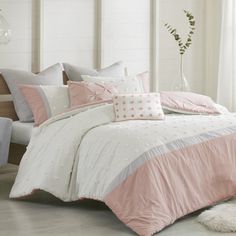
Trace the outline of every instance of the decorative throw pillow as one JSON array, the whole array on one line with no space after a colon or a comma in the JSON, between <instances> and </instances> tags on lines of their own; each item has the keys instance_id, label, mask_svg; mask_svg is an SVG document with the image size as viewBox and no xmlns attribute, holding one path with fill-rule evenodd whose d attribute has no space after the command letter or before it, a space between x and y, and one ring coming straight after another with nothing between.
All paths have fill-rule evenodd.
<instances>
[{"instance_id":1,"label":"decorative throw pillow","mask_svg":"<svg viewBox=\"0 0 236 236\"><path fill-rule=\"evenodd\" d=\"M70 103L70 107L76 107L87 104L90 104L103 101L111 101L112 99L112 94L117 93L117 90L112 87L113 86L97 84L97 83L88 82L82 81L84 82L75 82L69 81L68 83L69 91Z\"/></svg>"},{"instance_id":2,"label":"decorative throw pillow","mask_svg":"<svg viewBox=\"0 0 236 236\"><path fill-rule=\"evenodd\" d=\"M220 113L215 106L215 104L210 97L203 95L198 94L189 92L161 92L161 102L163 109L179 113L188 114L220 114Z\"/></svg>"},{"instance_id":3,"label":"decorative throw pillow","mask_svg":"<svg viewBox=\"0 0 236 236\"><path fill-rule=\"evenodd\" d=\"M79 67L66 63L63 63L63 66L66 73L69 79L69 80L76 81L82 81L82 75L99 76L114 76L121 77L125 76L125 70L123 62L118 62L111 65L110 66L100 70L91 69L87 68Z\"/></svg>"},{"instance_id":4,"label":"decorative throw pillow","mask_svg":"<svg viewBox=\"0 0 236 236\"><path fill-rule=\"evenodd\" d=\"M57 64L50 67L38 74L37 75L29 72L15 70L3 69L0 70L9 88L12 95L15 108L17 114L21 122L32 122L33 120L33 115L31 110L24 97L20 91L19 89L19 85L63 85L63 76L62 69L60 64Z\"/></svg>"},{"instance_id":5,"label":"decorative throw pillow","mask_svg":"<svg viewBox=\"0 0 236 236\"><path fill-rule=\"evenodd\" d=\"M146 119L151 120L155 119L160 120L164 119L164 114L161 105L160 98L160 94L158 93L148 93L144 94L124 94L114 95L113 98L113 103L115 112L116 120L117 121L129 120L140 119Z\"/></svg>"},{"instance_id":6,"label":"decorative throw pillow","mask_svg":"<svg viewBox=\"0 0 236 236\"><path fill-rule=\"evenodd\" d=\"M61 113L68 109L69 107L69 101L68 86L63 85L61 86L40 86L22 85L21 87L20 85L20 90L25 98L28 104L32 111L34 117L35 125L36 126L40 125L51 117Z\"/></svg>"},{"instance_id":7,"label":"decorative throw pillow","mask_svg":"<svg viewBox=\"0 0 236 236\"><path fill-rule=\"evenodd\" d=\"M142 81L136 76L130 76L124 77L120 79L117 79L117 77L106 77L94 76L82 75L83 80L89 82L91 82L103 85L107 85L112 86L117 89L118 93L142 93L146 92L144 90Z\"/></svg>"}]
</instances>

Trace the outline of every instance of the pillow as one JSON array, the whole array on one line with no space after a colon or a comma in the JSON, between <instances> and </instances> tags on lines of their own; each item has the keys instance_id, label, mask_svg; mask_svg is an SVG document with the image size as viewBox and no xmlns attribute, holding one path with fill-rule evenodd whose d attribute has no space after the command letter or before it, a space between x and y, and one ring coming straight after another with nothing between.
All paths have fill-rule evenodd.
<instances>
[{"instance_id":1,"label":"pillow","mask_svg":"<svg viewBox=\"0 0 236 236\"><path fill-rule=\"evenodd\" d=\"M38 74L37 75L29 72L15 70L3 69L0 70L7 84L12 95L13 99L14 106L19 119L22 122L32 122L33 120L33 115L31 110L24 97L20 91L19 89L19 85L63 85L63 76L62 69L60 64L56 64L48 68L42 72Z\"/></svg>"},{"instance_id":2,"label":"pillow","mask_svg":"<svg viewBox=\"0 0 236 236\"><path fill-rule=\"evenodd\" d=\"M163 109L179 113L188 114L220 114L220 112L216 109L215 104L210 97L203 95L198 94L189 92L161 92L161 102Z\"/></svg>"},{"instance_id":3,"label":"pillow","mask_svg":"<svg viewBox=\"0 0 236 236\"><path fill-rule=\"evenodd\" d=\"M117 77L106 77L94 76L82 75L83 80L89 82L97 83L97 84L113 86L115 88L116 88L118 93L145 93L142 82L137 76L132 76L122 77L121 79L117 79Z\"/></svg>"},{"instance_id":4,"label":"pillow","mask_svg":"<svg viewBox=\"0 0 236 236\"><path fill-rule=\"evenodd\" d=\"M82 81L82 79L81 75L100 76L114 76L121 77L125 76L125 69L123 63L124 62L119 62L115 63L110 66L100 70L91 69L87 68L79 67L66 63L63 63L63 66L66 73L69 79L69 80L76 81Z\"/></svg>"},{"instance_id":5,"label":"pillow","mask_svg":"<svg viewBox=\"0 0 236 236\"><path fill-rule=\"evenodd\" d=\"M147 93L145 94L124 94L114 95L113 98L113 102L115 113L116 121L132 120L137 119L146 119L151 120L155 119L160 120L164 119L164 114L161 105L160 98L160 94L158 93Z\"/></svg>"},{"instance_id":6,"label":"pillow","mask_svg":"<svg viewBox=\"0 0 236 236\"><path fill-rule=\"evenodd\" d=\"M215 103L214 105L218 112L221 114L225 115L230 114L230 111L225 107L219 104Z\"/></svg>"},{"instance_id":7,"label":"pillow","mask_svg":"<svg viewBox=\"0 0 236 236\"><path fill-rule=\"evenodd\" d=\"M69 107L69 101L68 86L38 86L26 85L22 85L21 87L20 85L20 90L25 98L28 104L32 111L34 117L35 125L36 126L40 125L51 117L61 113L68 109Z\"/></svg>"},{"instance_id":8,"label":"pillow","mask_svg":"<svg viewBox=\"0 0 236 236\"><path fill-rule=\"evenodd\" d=\"M88 82L82 81L84 82L75 82L69 81L68 83L69 91L70 103L70 107L77 107L82 105L89 104L101 101L111 101L112 99L112 94L117 93L117 92L113 87L108 85L104 85Z\"/></svg>"},{"instance_id":9,"label":"pillow","mask_svg":"<svg viewBox=\"0 0 236 236\"><path fill-rule=\"evenodd\" d=\"M147 71L142 73L141 73L137 75L137 79L141 81L143 87L143 91L146 93L150 93L150 81L149 72Z\"/></svg>"}]
</instances>

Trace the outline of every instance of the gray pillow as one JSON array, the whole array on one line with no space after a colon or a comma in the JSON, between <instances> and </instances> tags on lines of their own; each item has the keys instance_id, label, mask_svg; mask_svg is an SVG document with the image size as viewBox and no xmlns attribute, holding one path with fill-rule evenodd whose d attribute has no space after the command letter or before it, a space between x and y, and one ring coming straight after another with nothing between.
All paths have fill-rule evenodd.
<instances>
[{"instance_id":1,"label":"gray pillow","mask_svg":"<svg viewBox=\"0 0 236 236\"><path fill-rule=\"evenodd\" d=\"M30 72L16 70L6 69L1 69L0 71L6 82L12 95L15 109L20 121L23 122L32 122L33 120L33 115L31 110L23 96L20 91L19 88L20 85L63 85L63 77L62 68L60 64L55 64L38 74L34 74Z\"/></svg>"},{"instance_id":2,"label":"gray pillow","mask_svg":"<svg viewBox=\"0 0 236 236\"><path fill-rule=\"evenodd\" d=\"M125 70L123 62L118 62L111 65L110 66L100 70L91 69L82 67L78 67L67 63L63 63L63 66L66 73L69 79L69 80L76 81L81 81L83 80L81 76L81 75L98 76L124 77L125 75Z\"/></svg>"}]
</instances>

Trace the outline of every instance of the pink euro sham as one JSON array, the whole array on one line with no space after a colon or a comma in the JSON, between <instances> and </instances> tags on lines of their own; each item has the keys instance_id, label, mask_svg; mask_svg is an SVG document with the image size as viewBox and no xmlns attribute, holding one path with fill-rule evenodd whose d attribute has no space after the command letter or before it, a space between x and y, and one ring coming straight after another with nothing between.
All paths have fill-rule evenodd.
<instances>
[{"instance_id":1,"label":"pink euro sham","mask_svg":"<svg viewBox=\"0 0 236 236\"><path fill-rule=\"evenodd\" d=\"M171 91L169 92L165 91L167 92L162 92L160 93L161 97L161 102L163 109L174 112L186 114L194 114L213 115L220 114L220 113L215 106L215 104L210 97L204 95L188 92L173 92Z\"/></svg>"},{"instance_id":2,"label":"pink euro sham","mask_svg":"<svg viewBox=\"0 0 236 236\"><path fill-rule=\"evenodd\" d=\"M64 112L65 111L69 108L69 102L68 87L64 85L60 86L42 86L26 85L22 85L19 87L21 92L29 106L33 114L35 125L36 126L38 126L50 118L54 116Z\"/></svg>"},{"instance_id":3,"label":"pink euro sham","mask_svg":"<svg viewBox=\"0 0 236 236\"><path fill-rule=\"evenodd\" d=\"M77 107L87 104L94 104L103 101L111 101L112 99L112 95L117 92L115 88L111 86L107 85L103 85L95 83L83 81L84 82L75 82L69 81L68 84L69 92L70 104L70 108Z\"/></svg>"}]
</instances>

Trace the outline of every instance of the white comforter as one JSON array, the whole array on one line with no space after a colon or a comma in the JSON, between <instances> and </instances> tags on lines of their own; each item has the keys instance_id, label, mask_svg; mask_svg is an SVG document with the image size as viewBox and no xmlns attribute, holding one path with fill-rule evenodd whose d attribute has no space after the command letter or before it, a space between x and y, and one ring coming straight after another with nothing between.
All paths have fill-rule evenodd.
<instances>
[{"instance_id":1,"label":"white comforter","mask_svg":"<svg viewBox=\"0 0 236 236\"><path fill-rule=\"evenodd\" d=\"M217 116L202 116L168 115L165 120L159 121L138 121L114 122L114 115L113 106L109 104L104 104L99 106L74 111L54 117L35 130L29 145L20 165L19 171L10 194L10 198L17 198L26 196L39 189L46 191L65 201L72 201L84 198L97 199L105 202L109 205L110 200L106 197L120 185L141 166L160 155L170 154L174 151L190 147L222 137L231 135L236 132L236 120L233 115ZM144 209L149 209L150 222L149 217L143 218L144 210L135 223L130 218L126 220L118 210L118 205L111 203L110 207L117 214L119 218L141 235L149 235L159 230L174 220L168 216L165 222L157 226L154 223L150 229L151 216L156 214L150 213L153 206L148 207L144 203ZM184 215L183 206L175 218ZM185 156L181 150L179 154L184 161ZM134 220L134 214L125 212ZM167 173L166 168L159 168ZM158 217L157 216L152 222L156 222ZM134 179L132 186L136 184ZM154 181L158 181L155 176ZM194 206L191 210L196 210ZM189 212L189 207L185 213Z\"/></svg>"},{"instance_id":2,"label":"white comforter","mask_svg":"<svg viewBox=\"0 0 236 236\"><path fill-rule=\"evenodd\" d=\"M38 128L34 130L29 146L27 147L27 151L22 160L15 183L10 194L10 198L17 198L31 194L35 190L46 190L64 201L71 201L80 198L76 185L76 179L80 146L83 136L92 129L100 125L109 123L114 119L113 108L109 105L105 105L101 107L100 106L90 109L81 109L54 117L46 122Z\"/></svg>"}]
</instances>

